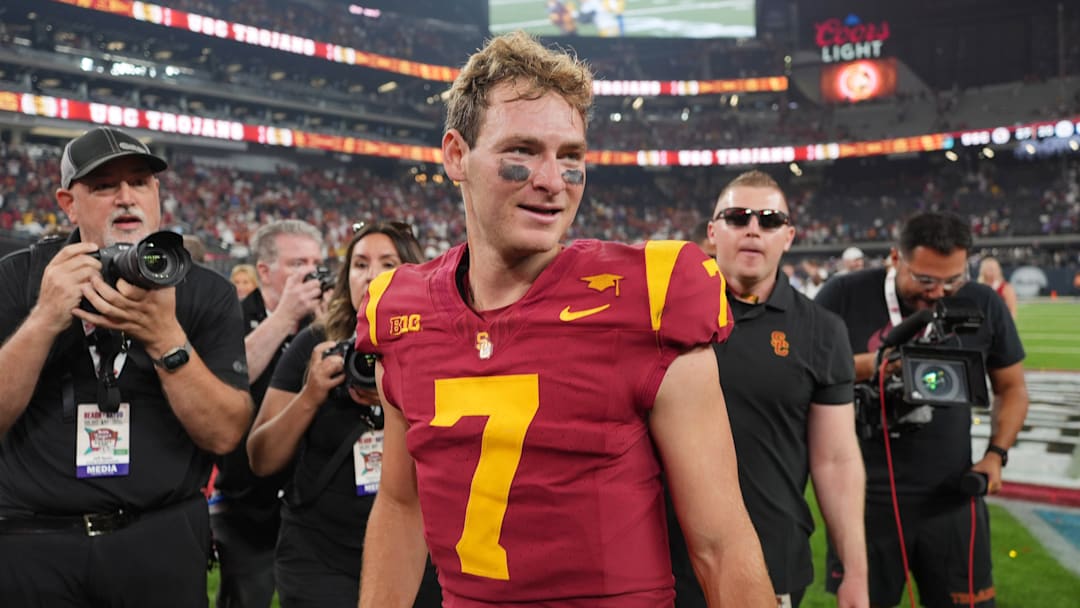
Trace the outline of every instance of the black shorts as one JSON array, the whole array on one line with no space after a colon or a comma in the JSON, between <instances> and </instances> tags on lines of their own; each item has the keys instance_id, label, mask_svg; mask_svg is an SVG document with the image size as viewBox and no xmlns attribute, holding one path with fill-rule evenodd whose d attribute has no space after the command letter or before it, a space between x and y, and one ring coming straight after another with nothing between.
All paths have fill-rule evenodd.
<instances>
[{"instance_id":1,"label":"black shorts","mask_svg":"<svg viewBox=\"0 0 1080 608\"><path fill-rule=\"evenodd\" d=\"M969 583L969 557L971 553L972 510L970 500L934 511L918 513L901 511L908 560L922 605L931 608L970 606ZM898 604L906 583L901 552L895 525L895 516L891 506L872 507L867 505L866 521L870 600L873 605L894 606ZM985 503L982 499L975 499L975 538L973 568L973 586L976 607L991 608L995 606L995 592L991 571L989 519ZM830 545L827 558L826 589L834 594L842 580L842 565Z\"/></svg>"}]
</instances>

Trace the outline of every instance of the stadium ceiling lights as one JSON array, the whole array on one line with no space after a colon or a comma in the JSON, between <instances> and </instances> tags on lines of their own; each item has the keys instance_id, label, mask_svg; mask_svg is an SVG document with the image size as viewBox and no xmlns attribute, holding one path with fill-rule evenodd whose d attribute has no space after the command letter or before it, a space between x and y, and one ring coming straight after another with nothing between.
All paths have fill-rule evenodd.
<instances>
[{"instance_id":1,"label":"stadium ceiling lights","mask_svg":"<svg viewBox=\"0 0 1080 608\"><path fill-rule=\"evenodd\" d=\"M955 151L949 150L945 152L945 156L949 161L954 162L958 161L959 158Z\"/></svg>"},{"instance_id":2,"label":"stadium ceiling lights","mask_svg":"<svg viewBox=\"0 0 1080 608\"><path fill-rule=\"evenodd\" d=\"M378 87L377 91L380 93L387 93L392 91L398 88L398 85L396 81L388 81Z\"/></svg>"}]
</instances>

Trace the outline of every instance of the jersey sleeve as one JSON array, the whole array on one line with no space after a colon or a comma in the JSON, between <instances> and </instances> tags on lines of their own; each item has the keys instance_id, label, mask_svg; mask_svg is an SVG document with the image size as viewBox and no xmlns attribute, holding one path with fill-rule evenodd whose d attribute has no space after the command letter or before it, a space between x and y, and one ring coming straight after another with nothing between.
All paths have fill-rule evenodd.
<instances>
[{"instance_id":1,"label":"jersey sleeve","mask_svg":"<svg viewBox=\"0 0 1080 608\"><path fill-rule=\"evenodd\" d=\"M393 324L402 322L402 315L397 315L391 310L396 305L391 294L391 287L401 267L382 272L372 281L358 309L355 348L357 352L373 354L386 366L394 364L392 352L401 334L398 327ZM393 385L393 379L397 374L384 374L382 381L383 393L392 405L398 403Z\"/></svg>"},{"instance_id":2,"label":"jersey sleeve","mask_svg":"<svg viewBox=\"0 0 1080 608\"><path fill-rule=\"evenodd\" d=\"M733 328L733 319L726 295L726 282L716 262L699 249L683 241L651 241L645 244L645 259L651 322L662 346L682 352L697 346L726 340Z\"/></svg>"}]
</instances>

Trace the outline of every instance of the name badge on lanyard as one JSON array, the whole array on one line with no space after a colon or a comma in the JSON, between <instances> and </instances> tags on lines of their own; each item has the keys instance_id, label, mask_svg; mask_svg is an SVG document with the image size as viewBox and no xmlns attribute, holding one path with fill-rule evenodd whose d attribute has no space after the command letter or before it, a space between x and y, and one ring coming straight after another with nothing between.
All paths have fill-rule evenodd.
<instances>
[{"instance_id":1,"label":"name badge on lanyard","mask_svg":"<svg viewBox=\"0 0 1080 608\"><path fill-rule=\"evenodd\" d=\"M377 493L381 476L384 430L370 430L363 433L354 444L353 449L356 490L358 496L367 496Z\"/></svg>"},{"instance_id":2,"label":"name badge on lanyard","mask_svg":"<svg viewBox=\"0 0 1080 608\"><path fill-rule=\"evenodd\" d=\"M130 403L121 403L116 412L104 412L99 409L98 404L78 404L76 420L76 451L75 455L76 473L77 478L111 477L128 475L131 454L130 445Z\"/></svg>"}]
</instances>

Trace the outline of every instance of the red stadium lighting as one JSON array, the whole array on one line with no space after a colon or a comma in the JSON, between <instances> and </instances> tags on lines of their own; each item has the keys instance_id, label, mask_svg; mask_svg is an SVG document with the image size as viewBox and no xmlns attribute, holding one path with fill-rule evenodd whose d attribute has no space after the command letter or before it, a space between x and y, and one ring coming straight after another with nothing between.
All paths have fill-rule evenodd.
<instances>
[{"instance_id":1,"label":"red stadium lighting","mask_svg":"<svg viewBox=\"0 0 1080 608\"><path fill-rule=\"evenodd\" d=\"M895 58L882 60L867 60L822 66L821 75L821 90L823 101L829 103L858 102L893 95L896 87L896 73Z\"/></svg>"}]
</instances>

